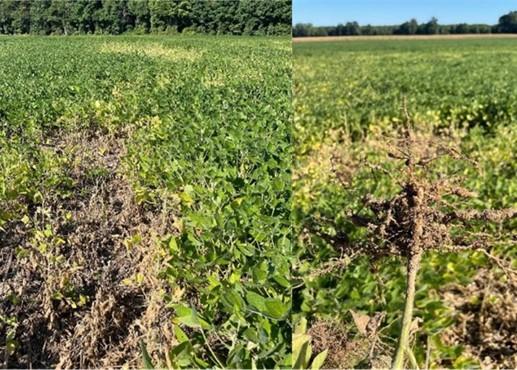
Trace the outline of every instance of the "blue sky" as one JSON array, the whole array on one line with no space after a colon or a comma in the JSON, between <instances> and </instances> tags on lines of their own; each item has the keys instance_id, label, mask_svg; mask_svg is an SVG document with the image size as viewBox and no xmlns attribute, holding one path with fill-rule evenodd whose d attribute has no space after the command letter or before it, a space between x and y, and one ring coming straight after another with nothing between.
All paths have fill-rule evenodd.
<instances>
[{"instance_id":1,"label":"blue sky","mask_svg":"<svg viewBox=\"0 0 517 370\"><path fill-rule=\"evenodd\" d=\"M362 25L366 24L379 25L399 24L412 18L416 18L420 22L425 22L434 16L438 18L440 24L464 23L477 23L496 24L500 16L512 10L517 10L517 0L293 0L293 23L312 23L316 25L333 25L350 21L357 21Z\"/></svg>"}]
</instances>

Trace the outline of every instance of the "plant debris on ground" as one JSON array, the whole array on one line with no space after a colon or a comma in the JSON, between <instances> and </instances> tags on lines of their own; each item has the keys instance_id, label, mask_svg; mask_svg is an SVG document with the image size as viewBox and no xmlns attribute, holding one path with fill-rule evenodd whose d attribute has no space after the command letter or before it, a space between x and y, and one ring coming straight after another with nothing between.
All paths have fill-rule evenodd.
<instances>
[{"instance_id":1,"label":"plant debris on ground","mask_svg":"<svg viewBox=\"0 0 517 370\"><path fill-rule=\"evenodd\" d=\"M138 366L141 356L138 342L143 341L157 347L149 349L151 353L173 343L171 312L165 308L164 295L168 287L157 278L163 263L161 253L151 241L169 227L162 216L137 205L128 182L118 172L120 159L124 151L124 139L101 132L82 132L62 137L47 150L61 151L69 155L67 170L72 184L65 195L44 194L40 205L30 205L31 212L25 220L5 223L0 234L3 261L9 261L2 266L0 291L6 299L1 302L1 317L15 317L16 321L7 326L7 346L4 365L8 367L36 367L47 368L55 366L62 368L119 366L123 365ZM92 171L98 171L98 176L92 176Z\"/></svg>"}]
</instances>

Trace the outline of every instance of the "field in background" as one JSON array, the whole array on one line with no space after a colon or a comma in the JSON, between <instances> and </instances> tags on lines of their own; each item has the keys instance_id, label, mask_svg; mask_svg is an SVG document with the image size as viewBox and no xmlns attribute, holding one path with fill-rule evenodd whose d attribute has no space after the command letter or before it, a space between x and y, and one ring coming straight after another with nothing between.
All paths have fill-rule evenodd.
<instances>
[{"instance_id":1,"label":"field in background","mask_svg":"<svg viewBox=\"0 0 517 370\"><path fill-rule=\"evenodd\" d=\"M290 343L289 310L290 306L289 265L290 236L291 46L288 38L176 37L4 37L0 38L0 287L0 342L2 367L82 367L143 366L142 357L161 367L272 367L276 364L287 366Z\"/></svg>"},{"instance_id":2,"label":"field in background","mask_svg":"<svg viewBox=\"0 0 517 370\"><path fill-rule=\"evenodd\" d=\"M517 38L517 35L513 34L456 34L442 35L390 35L346 36L325 36L303 37L297 37L293 38L293 43L306 42L319 42L342 41L354 41L365 40L375 41L382 40L451 40L474 39L500 39Z\"/></svg>"},{"instance_id":3,"label":"field in background","mask_svg":"<svg viewBox=\"0 0 517 370\"><path fill-rule=\"evenodd\" d=\"M297 234L293 300L294 325L306 317L315 353L329 349L326 366L337 367L370 366L389 367L400 328L399 319L404 302L405 266L395 258L385 258L372 262L367 257L347 258L349 251L364 242L364 233L350 221L350 215L360 211L366 194L379 198L393 195L397 187L397 170L382 149L390 137L396 136L403 126L403 100L407 100L407 108L417 128L430 134L438 141L458 147L470 161L460 162L440 161L443 177L459 175L465 187L478 192L478 199L460 205L468 209L516 207L517 192L516 168L517 136L517 56L516 41L512 39L491 39L376 40L370 37L367 41L354 37L355 42L302 42L294 45L294 119L295 165L293 171L293 217ZM415 357L421 367L450 367L457 368L477 366L512 368L517 366L515 330L515 275L508 275L482 252L442 253L433 252L425 254L417 286L415 322L412 331ZM506 268L515 268L517 254L512 242L495 243L491 251ZM514 238L515 220L498 228L480 225L506 240ZM342 250L332 247L321 232L341 241ZM324 225L317 233L314 225Z\"/></svg>"}]
</instances>

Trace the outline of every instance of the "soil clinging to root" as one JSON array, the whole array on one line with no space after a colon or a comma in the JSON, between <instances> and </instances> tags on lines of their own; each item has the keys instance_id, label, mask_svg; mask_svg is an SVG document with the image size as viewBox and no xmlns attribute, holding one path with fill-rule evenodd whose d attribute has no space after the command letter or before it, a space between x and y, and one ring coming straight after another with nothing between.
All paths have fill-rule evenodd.
<instances>
[{"instance_id":1,"label":"soil clinging to root","mask_svg":"<svg viewBox=\"0 0 517 370\"><path fill-rule=\"evenodd\" d=\"M0 268L0 345L2 356L0 364L8 368L83 368L123 366L140 367L141 355L140 342L145 344L149 353L155 358L166 351L162 346L173 345L172 325L169 311L165 306L164 296L168 289L157 276L165 262L156 241L171 226L170 216L146 209L136 203L130 185L118 171L120 161L125 152L124 142L128 134L111 135L89 130L63 136L43 148L68 157L66 171L71 181L67 189L43 195L41 203L29 205L30 217L7 223L0 232L0 256L4 262Z\"/></svg>"}]
</instances>

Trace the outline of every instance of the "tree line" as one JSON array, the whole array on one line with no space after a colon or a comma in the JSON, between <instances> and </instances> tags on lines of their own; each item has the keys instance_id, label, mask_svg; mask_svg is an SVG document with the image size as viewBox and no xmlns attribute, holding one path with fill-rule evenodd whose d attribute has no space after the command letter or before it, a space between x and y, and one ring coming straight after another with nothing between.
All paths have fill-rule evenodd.
<instances>
[{"instance_id":1,"label":"tree line","mask_svg":"<svg viewBox=\"0 0 517 370\"><path fill-rule=\"evenodd\" d=\"M119 34L129 32L140 34L151 33L194 33L244 35L291 35L291 0L0 0L0 34L36 34L40 35L101 34Z\"/></svg>"},{"instance_id":2,"label":"tree line","mask_svg":"<svg viewBox=\"0 0 517 370\"><path fill-rule=\"evenodd\" d=\"M344 24L339 24L335 26L315 26L309 23L299 23L294 26L292 31L294 37L324 36L340 36L344 35L348 36L359 35L414 35L445 34L466 34L501 33L517 33L517 11L514 11L500 17L497 25L477 24L469 24L465 23L449 25L442 25L438 23L438 19L434 17L426 23L419 24L416 19L412 19L399 25L376 26L368 25L360 25L356 22L348 22Z\"/></svg>"}]
</instances>

